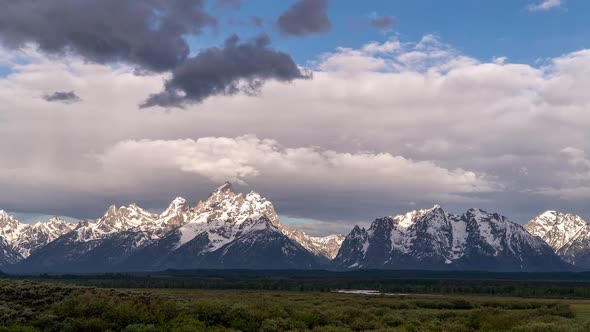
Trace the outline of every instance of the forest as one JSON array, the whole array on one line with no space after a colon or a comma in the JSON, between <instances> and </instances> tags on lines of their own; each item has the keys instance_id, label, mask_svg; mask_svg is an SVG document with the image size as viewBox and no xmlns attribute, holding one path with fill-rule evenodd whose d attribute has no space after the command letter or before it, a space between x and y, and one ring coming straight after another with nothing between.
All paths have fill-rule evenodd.
<instances>
[{"instance_id":1,"label":"forest","mask_svg":"<svg viewBox=\"0 0 590 332\"><path fill-rule=\"evenodd\" d=\"M385 270L367 270L340 272L320 270L168 270L159 272L143 273L127 273L84 275L59 275L23 276L27 279L45 280L63 283L106 288L193 289L236 289L284 291L305 291L326 292L337 289L370 289L388 293L439 294L506 296L536 298L567 298L590 299L590 273L583 272L537 273L496 273L473 271L407 271Z\"/></svg>"},{"instance_id":2,"label":"forest","mask_svg":"<svg viewBox=\"0 0 590 332\"><path fill-rule=\"evenodd\" d=\"M508 296L442 294L446 289L431 293L410 292L410 294L366 295L334 293L332 289L315 290L226 289L201 289L172 287L184 279L174 278L167 279L151 277L133 278L120 276L108 279L106 275L102 279L78 277L0 278L0 331L245 331L588 331L590 327L590 301L578 299L573 291L572 296L562 295L550 299ZM151 288L133 287L147 280L160 281ZM266 280L275 277L251 277L242 280Z\"/></svg>"}]
</instances>

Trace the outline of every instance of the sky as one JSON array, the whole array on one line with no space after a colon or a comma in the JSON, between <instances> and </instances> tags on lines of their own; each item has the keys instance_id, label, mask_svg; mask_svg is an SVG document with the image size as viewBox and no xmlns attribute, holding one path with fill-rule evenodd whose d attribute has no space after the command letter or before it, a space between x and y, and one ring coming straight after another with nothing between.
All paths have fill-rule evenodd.
<instances>
[{"instance_id":1,"label":"sky","mask_svg":"<svg viewBox=\"0 0 590 332\"><path fill-rule=\"evenodd\" d=\"M195 204L223 182L231 181L239 192L255 190L272 201L282 221L315 235L346 233L356 224L366 225L379 216L394 215L439 204L448 211L461 214L472 206L499 213L521 224L548 209L578 214L590 221L590 113L590 2L581 0L412 1L282 0L76 0L17 1L0 0L0 183L0 208L14 213L23 221L39 220L50 214L79 219L100 217L110 204L125 205L134 202L151 211L162 210L178 195Z\"/></svg>"}]
</instances>

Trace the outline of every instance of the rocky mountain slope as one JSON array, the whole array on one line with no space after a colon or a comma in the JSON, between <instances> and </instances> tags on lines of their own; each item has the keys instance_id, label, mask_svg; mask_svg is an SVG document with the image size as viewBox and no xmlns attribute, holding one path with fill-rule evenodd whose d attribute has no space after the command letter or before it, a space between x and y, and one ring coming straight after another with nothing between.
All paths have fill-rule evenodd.
<instances>
[{"instance_id":1,"label":"rocky mountain slope","mask_svg":"<svg viewBox=\"0 0 590 332\"><path fill-rule=\"evenodd\" d=\"M554 271L566 269L570 267L558 258L549 246L540 239L531 235L521 226L511 222L502 216L477 209L471 209L461 216L454 215L446 212L438 205L430 209L418 210L399 216L380 218L374 221L368 230L356 226L345 239L340 250L333 263L334 267L347 269L360 268L413 269L457 269L503 271Z\"/></svg>"},{"instance_id":2,"label":"rocky mountain slope","mask_svg":"<svg viewBox=\"0 0 590 332\"><path fill-rule=\"evenodd\" d=\"M139 251L121 265L134 269L195 268L308 268L320 267L321 258L305 248L296 239L289 236L293 231L281 224L271 203L256 192L251 192L246 195L235 193L230 183L225 183L210 194L207 200L200 202L192 211L188 222L154 243Z\"/></svg>"},{"instance_id":3,"label":"rocky mountain slope","mask_svg":"<svg viewBox=\"0 0 590 332\"><path fill-rule=\"evenodd\" d=\"M206 200L193 207L189 206L185 199L179 197L172 201L168 208L160 214L151 213L134 204L122 207L111 206L102 218L92 221L82 221L70 232L60 237L34 253L23 262L14 266L13 270L24 272L91 272L162 269L167 268L225 268L229 267L244 268L312 268L334 257L342 237L334 236L315 238L281 224L272 204L256 192L251 192L246 195L234 192L231 184L225 183L214 191Z\"/></svg>"},{"instance_id":4,"label":"rocky mountain slope","mask_svg":"<svg viewBox=\"0 0 590 332\"><path fill-rule=\"evenodd\" d=\"M294 230L284 227L280 230L290 238L301 245L309 251L317 255L328 258L330 260L335 258L346 236L339 234L330 235L323 237L316 237L310 236L303 232L298 230Z\"/></svg>"},{"instance_id":5,"label":"rocky mountain slope","mask_svg":"<svg viewBox=\"0 0 590 332\"><path fill-rule=\"evenodd\" d=\"M25 260L11 268L24 272L93 272L112 271L112 266L122 261L137 250L160 238L173 229L183 224L185 217L182 213L182 199L175 199L168 208L160 215L149 212L134 204L120 207L111 206L102 217L96 220L87 220L79 222L75 228L34 253Z\"/></svg>"},{"instance_id":6,"label":"rocky mountain slope","mask_svg":"<svg viewBox=\"0 0 590 332\"><path fill-rule=\"evenodd\" d=\"M76 226L57 217L52 218L46 222L39 222L32 224L21 223L15 218L4 211L0 209L0 248L0 252L4 253L0 259L0 265L8 263L14 263L28 257L34 252L61 236L71 231Z\"/></svg>"},{"instance_id":7,"label":"rocky mountain slope","mask_svg":"<svg viewBox=\"0 0 590 332\"><path fill-rule=\"evenodd\" d=\"M567 262L583 269L590 269L590 224L582 219L581 217L573 214L566 214L556 211L549 210L534 218L525 225L525 229L534 235L539 237L551 246L558 256Z\"/></svg>"}]
</instances>

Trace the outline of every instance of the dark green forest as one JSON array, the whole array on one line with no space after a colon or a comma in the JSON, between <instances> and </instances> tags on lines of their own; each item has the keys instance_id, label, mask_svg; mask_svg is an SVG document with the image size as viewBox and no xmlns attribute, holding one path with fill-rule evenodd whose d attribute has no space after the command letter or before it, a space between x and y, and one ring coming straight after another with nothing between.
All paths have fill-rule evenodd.
<instances>
[{"instance_id":1,"label":"dark green forest","mask_svg":"<svg viewBox=\"0 0 590 332\"><path fill-rule=\"evenodd\" d=\"M547 298L569 298L590 299L590 273L499 273L477 272L413 271L364 270L347 272L290 270L254 271L250 270L171 270L154 273L131 273L88 275L63 275L55 276L45 275L34 277L38 280L47 280L57 282L88 286L112 288L143 288L160 289L164 288L193 289L236 289L328 292L337 289L370 289L390 293L481 295Z\"/></svg>"}]
</instances>

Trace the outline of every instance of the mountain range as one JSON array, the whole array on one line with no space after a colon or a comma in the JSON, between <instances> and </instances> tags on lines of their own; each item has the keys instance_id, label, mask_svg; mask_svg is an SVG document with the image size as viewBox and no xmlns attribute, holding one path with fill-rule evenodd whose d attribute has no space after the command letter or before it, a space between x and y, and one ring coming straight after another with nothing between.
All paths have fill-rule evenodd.
<instances>
[{"instance_id":1,"label":"mountain range","mask_svg":"<svg viewBox=\"0 0 590 332\"><path fill-rule=\"evenodd\" d=\"M355 226L347 236L335 234L324 237L314 237L281 223L272 203L256 192L245 194L235 192L230 183L225 183L196 205L192 205L179 196L161 213L153 213L134 204L118 207L113 205L98 219L69 223L57 217L42 223L22 224L4 211L0 211L0 269L14 273L93 273L123 271L151 271L169 269L327 269L341 270L364 269L484 270L491 271L557 271L590 268L590 225L577 216L548 211L535 218L523 227L498 214L472 208L461 215L450 214L438 206L409 212L402 215L377 218L367 229Z\"/></svg>"},{"instance_id":2,"label":"mountain range","mask_svg":"<svg viewBox=\"0 0 590 332\"><path fill-rule=\"evenodd\" d=\"M439 205L432 208L413 211L403 215L376 219L368 229L355 227L347 237L334 261L338 267L346 269L360 268L371 269L433 269L515 271L557 271L568 269L568 264L562 261L543 240L530 234L521 226L511 222L502 216L477 209L471 209L460 216L445 212Z\"/></svg>"},{"instance_id":3,"label":"mountain range","mask_svg":"<svg viewBox=\"0 0 590 332\"><path fill-rule=\"evenodd\" d=\"M133 204L121 207L111 206L103 216L96 220L83 220L34 250L25 256L17 253L22 250L16 241L7 241L1 269L21 273L63 273L151 270L170 268L273 268L277 269L296 268L320 268L330 261L336 254L344 238L341 234L324 237L313 237L281 224L272 203L257 193L251 192L247 194L235 193L230 183L225 183L210 194L208 198L191 207L185 199L178 197L171 202L168 208L158 215ZM6 229L10 239L14 238L24 226L8 215L7 222L1 221L0 226Z\"/></svg>"}]
</instances>

